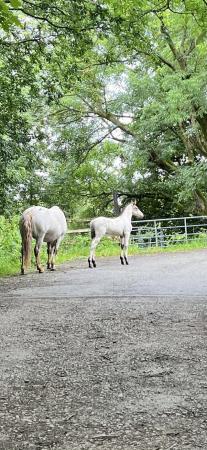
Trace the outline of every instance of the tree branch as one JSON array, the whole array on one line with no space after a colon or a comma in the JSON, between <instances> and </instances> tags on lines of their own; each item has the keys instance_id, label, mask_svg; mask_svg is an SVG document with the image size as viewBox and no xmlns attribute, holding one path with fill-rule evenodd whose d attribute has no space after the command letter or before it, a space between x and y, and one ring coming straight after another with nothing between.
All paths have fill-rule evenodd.
<instances>
[{"instance_id":1,"label":"tree branch","mask_svg":"<svg viewBox=\"0 0 207 450\"><path fill-rule=\"evenodd\" d=\"M92 149L103 142L106 138L107 137L112 133L110 132L112 132L118 127L114 127L116 128L112 128L114 129L107 132L107 133L100 138L98 139L89 146L86 151L84 155L80 161L79 162L79 166L85 162L85 160L86 160L89 153Z\"/></svg>"},{"instance_id":2,"label":"tree branch","mask_svg":"<svg viewBox=\"0 0 207 450\"><path fill-rule=\"evenodd\" d=\"M185 60L179 51L177 50L175 45L170 35L169 31L166 26L163 20L159 15L158 17L161 23L161 31L166 40L171 51L174 57L178 63L181 69L184 70L186 69L186 64Z\"/></svg>"},{"instance_id":3,"label":"tree branch","mask_svg":"<svg viewBox=\"0 0 207 450\"><path fill-rule=\"evenodd\" d=\"M79 97L89 108L91 112L92 112L99 117L103 118L112 123L117 127L115 128L119 128L127 134L133 137L135 137L135 134L124 124L112 113L108 112L110 111L105 111L100 108L93 107L86 99L79 96Z\"/></svg>"}]
</instances>

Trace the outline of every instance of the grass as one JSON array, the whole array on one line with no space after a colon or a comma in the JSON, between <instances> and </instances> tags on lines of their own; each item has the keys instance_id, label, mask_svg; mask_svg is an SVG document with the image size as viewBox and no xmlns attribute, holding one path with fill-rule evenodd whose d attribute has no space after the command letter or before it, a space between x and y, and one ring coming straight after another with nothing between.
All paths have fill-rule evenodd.
<instances>
[{"instance_id":1,"label":"grass","mask_svg":"<svg viewBox=\"0 0 207 450\"><path fill-rule=\"evenodd\" d=\"M207 237L200 237L202 238L197 238L190 242L180 242L176 244L172 244L165 247L153 247L141 248L134 244L129 245L129 255L149 254L164 253L169 252L184 251L188 251L192 250L197 249L207 248ZM88 237L81 238L76 237L73 241L65 242L62 248L58 257L59 262L63 262L63 261L81 258L87 258L89 253L90 241ZM107 238L103 238L99 244L96 250L96 256L98 257L103 256L101 257L119 256L120 252L120 247L118 244L118 240L114 239Z\"/></svg>"},{"instance_id":2,"label":"grass","mask_svg":"<svg viewBox=\"0 0 207 450\"><path fill-rule=\"evenodd\" d=\"M18 218L15 217L10 220L7 219L0 215L0 276L17 273L19 271L20 263L20 237L18 227Z\"/></svg>"},{"instance_id":3,"label":"grass","mask_svg":"<svg viewBox=\"0 0 207 450\"><path fill-rule=\"evenodd\" d=\"M20 249L21 245L18 224L18 218L14 218L10 220L0 217L0 276L10 275L15 274L20 272ZM60 247L59 253L57 257L57 264L76 259L87 259L89 253L90 241L89 234L81 235L68 234L65 238ZM197 249L207 248L207 238L205 233L203 233L190 242L181 241L176 244L171 244L166 247L162 247L141 248L134 244L129 246L129 255L146 254L153 254L166 252L187 251ZM99 245L98 245L96 253L97 257L101 257L119 256L120 250L117 239L103 238ZM41 254L41 259L45 265L47 257L46 252L46 247L44 244ZM34 258L32 258L32 270L34 270Z\"/></svg>"}]
</instances>

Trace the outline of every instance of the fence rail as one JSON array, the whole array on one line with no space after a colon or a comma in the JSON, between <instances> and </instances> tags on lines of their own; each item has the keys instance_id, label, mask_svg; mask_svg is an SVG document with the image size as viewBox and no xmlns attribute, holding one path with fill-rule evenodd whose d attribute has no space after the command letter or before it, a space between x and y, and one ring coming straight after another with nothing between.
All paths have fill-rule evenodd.
<instances>
[{"instance_id":1,"label":"fence rail","mask_svg":"<svg viewBox=\"0 0 207 450\"><path fill-rule=\"evenodd\" d=\"M132 222L132 227L131 243L136 244L140 247L148 247L157 246L164 247L173 244L192 241L199 237L207 240L207 216L192 216L190 217L182 217L158 219L137 221Z\"/></svg>"},{"instance_id":2,"label":"fence rail","mask_svg":"<svg viewBox=\"0 0 207 450\"><path fill-rule=\"evenodd\" d=\"M192 216L190 217L184 217L166 218L134 221L132 221L132 231L130 243L138 246L142 248L145 247L150 247L157 246L164 247L173 244L192 241L199 237L207 240L207 216ZM90 232L89 228L81 228L77 229L69 229L67 234L85 234ZM87 222L83 220L82 223Z\"/></svg>"},{"instance_id":3,"label":"fence rail","mask_svg":"<svg viewBox=\"0 0 207 450\"><path fill-rule=\"evenodd\" d=\"M81 229L68 229L68 232L66 233L71 234L78 234L87 233L91 230L88 228L83 228Z\"/></svg>"}]
</instances>

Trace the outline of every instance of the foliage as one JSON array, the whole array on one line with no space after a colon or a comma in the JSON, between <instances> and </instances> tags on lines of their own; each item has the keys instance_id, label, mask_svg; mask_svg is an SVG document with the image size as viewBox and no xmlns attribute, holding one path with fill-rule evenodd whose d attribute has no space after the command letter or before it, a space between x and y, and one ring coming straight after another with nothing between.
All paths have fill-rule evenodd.
<instances>
[{"instance_id":1,"label":"foliage","mask_svg":"<svg viewBox=\"0 0 207 450\"><path fill-rule=\"evenodd\" d=\"M22 26L16 15L11 11L10 7L14 7L15 8L21 6L21 1L19 0L11 0L6 3L5 1L1 0L0 1L0 27L6 32L8 32L12 25Z\"/></svg>"},{"instance_id":2,"label":"foliage","mask_svg":"<svg viewBox=\"0 0 207 450\"><path fill-rule=\"evenodd\" d=\"M205 30L206 18L205 4L202 8L196 3L186 2L186 6L178 2L176 10L169 2L161 8L156 1L148 2L147 9L142 2L124 1L119 3L107 1L111 44L106 32L99 36L96 46L90 52L90 64L84 60L77 70L85 76L76 80L71 88L67 89L59 101L59 105L53 105L55 112L50 123L59 133L57 142L67 161L61 168L61 178L69 180L73 187L76 183L76 176L80 188L68 189L70 202L79 195L82 204L82 194L90 195L93 204L96 195L96 211L108 208L108 200L116 189L120 198L127 199L136 196L142 203L145 213L150 217L177 214L207 212L206 189L206 166L205 161L207 148L206 139L206 34ZM114 177L108 178L107 170L111 168L111 162L103 172L102 155L105 151L104 144L105 139L110 143L119 141L118 149L120 156L120 171L114 170ZM89 175L88 184L93 188L88 190L83 173L90 173L90 153L94 147L98 148L99 165L107 182L107 189L102 185L99 169L93 175L93 184ZM81 171L72 170L78 161L83 166ZM50 181L57 187L57 176ZM61 191L61 199L68 195ZM92 211L89 205L88 214Z\"/></svg>"},{"instance_id":3,"label":"foliage","mask_svg":"<svg viewBox=\"0 0 207 450\"><path fill-rule=\"evenodd\" d=\"M2 216L0 216L0 275L4 275L17 272L20 264L20 236L18 226L18 218L14 217L13 219L9 220Z\"/></svg>"},{"instance_id":4,"label":"foliage","mask_svg":"<svg viewBox=\"0 0 207 450\"><path fill-rule=\"evenodd\" d=\"M96 1L90 0L60 0L39 2L12 0L0 3L0 16L3 29L0 38L1 91L0 96L0 213L10 215L31 204L42 203L46 205L59 204L70 215L77 217L90 217L104 212L110 215L113 211L113 200L118 198L123 204L136 196L146 217L167 216L194 213L207 213L207 182L206 163L207 151L206 44L207 7L204 1L193 0L160 2L156 0L122 0L118 2L111 0Z\"/></svg>"}]
</instances>

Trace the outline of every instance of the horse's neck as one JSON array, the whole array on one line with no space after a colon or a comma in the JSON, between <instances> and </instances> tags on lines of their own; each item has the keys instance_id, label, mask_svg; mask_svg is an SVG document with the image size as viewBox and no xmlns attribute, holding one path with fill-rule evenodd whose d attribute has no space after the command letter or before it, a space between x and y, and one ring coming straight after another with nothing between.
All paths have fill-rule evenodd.
<instances>
[{"instance_id":1,"label":"horse's neck","mask_svg":"<svg viewBox=\"0 0 207 450\"><path fill-rule=\"evenodd\" d=\"M131 221L132 215L132 206L130 205L128 205L124 210L121 215L120 217L126 220L129 219L127 220Z\"/></svg>"}]
</instances>

